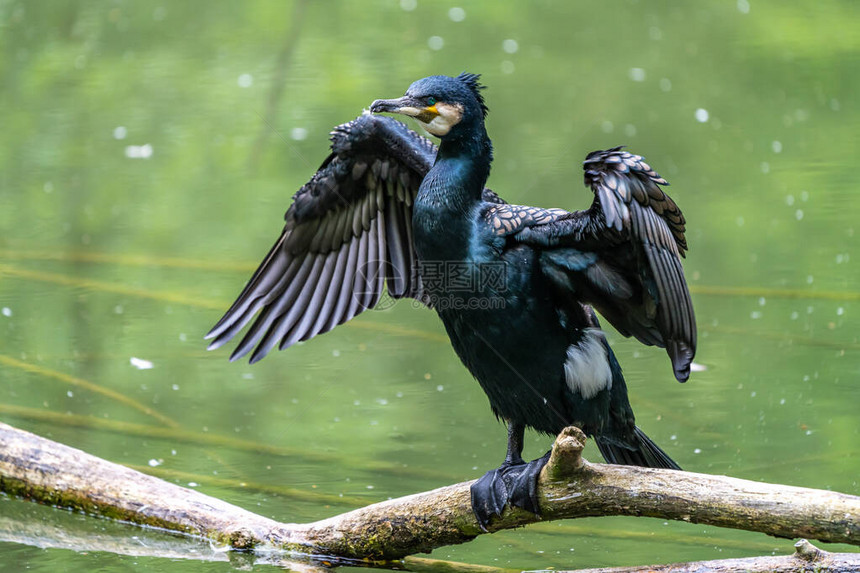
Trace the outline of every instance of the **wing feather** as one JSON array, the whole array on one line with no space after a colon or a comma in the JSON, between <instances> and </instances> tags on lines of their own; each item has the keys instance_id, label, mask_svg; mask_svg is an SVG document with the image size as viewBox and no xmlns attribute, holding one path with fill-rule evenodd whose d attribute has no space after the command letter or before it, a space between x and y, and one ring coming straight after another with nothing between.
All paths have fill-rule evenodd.
<instances>
[{"instance_id":1,"label":"wing feather","mask_svg":"<svg viewBox=\"0 0 860 573\"><path fill-rule=\"evenodd\" d=\"M300 292L313 266L314 256L304 256L298 271L285 290L269 303L265 305L257 319L230 356L231 361L237 360L248 353L277 319L283 310L293 304Z\"/></svg>"},{"instance_id":2,"label":"wing feather","mask_svg":"<svg viewBox=\"0 0 860 573\"><path fill-rule=\"evenodd\" d=\"M327 254L323 269L317 282L316 291L314 295L295 329L297 340L305 341L318 333L314 330L315 325L324 323L329 313L326 302L336 286L332 281L333 276L336 272L336 263L339 251L332 251ZM283 339L278 347L287 347L293 343Z\"/></svg>"},{"instance_id":3,"label":"wing feather","mask_svg":"<svg viewBox=\"0 0 860 573\"><path fill-rule=\"evenodd\" d=\"M235 360L247 354L256 346L250 361L260 360L277 343L281 349L324 332L350 319L378 302L387 278L389 291L392 297L416 296L421 292L412 238L412 205L420 184L435 159L436 146L392 118L364 114L355 120L336 128L332 134L332 152L313 176L295 195L287 214L283 232L231 307L207 335L210 350L220 347L252 323L231 356Z\"/></svg>"},{"instance_id":4,"label":"wing feather","mask_svg":"<svg viewBox=\"0 0 860 573\"><path fill-rule=\"evenodd\" d=\"M330 328L326 329L326 325L332 321L343 287L343 277L346 266L345 261L348 251L348 245L342 245L337 251L333 251L330 255L334 255L335 259L332 264L333 269L330 277L328 278L326 296L321 311L317 313L317 317L309 331L303 336L303 340L307 340L317 335L328 331Z\"/></svg>"},{"instance_id":5,"label":"wing feather","mask_svg":"<svg viewBox=\"0 0 860 573\"><path fill-rule=\"evenodd\" d=\"M362 294L361 307L361 311L372 306L375 293L374 290L376 279L378 274L379 261L377 257L379 238L377 229L379 221L379 216L370 223L367 234L367 249L366 260L362 274L364 278L364 290Z\"/></svg>"},{"instance_id":6,"label":"wing feather","mask_svg":"<svg viewBox=\"0 0 860 573\"><path fill-rule=\"evenodd\" d=\"M331 319L327 324L328 330L349 320L353 316L348 314L348 312L351 302L355 299L355 283L358 278L356 271L359 255L358 255L361 243L358 239L344 245L347 250L348 254L344 272L344 282L339 296L337 305Z\"/></svg>"},{"instance_id":7,"label":"wing feather","mask_svg":"<svg viewBox=\"0 0 860 573\"><path fill-rule=\"evenodd\" d=\"M292 339L296 332L302 318L306 315L305 311L310 307L315 294L322 292L318 287L319 279L323 272L327 256L319 254L312 256L313 265L307 278L298 290L295 301L280 314L269 328L250 357L250 363L257 362L282 339L286 340L288 333Z\"/></svg>"},{"instance_id":8,"label":"wing feather","mask_svg":"<svg viewBox=\"0 0 860 573\"><path fill-rule=\"evenodd\" d=\"M363 233L359 239L358 256L356 263L355 279L353 287L353 293L347 311L346 320L351 319L363 310L361 304L364 299L364 295L368 287L366 273L370 239L367 233Z\"/></svg>"},{"instance_id":9,"label":"wing feather","mask_svg":"<svg viewBox=\"0 0 860 573\"><path fill-rule=\"evenodd\" d=\"M408 273L411 266L411 258L409 254L409 249L404 249L403 243L407 238L404 228L405 224L403 220L402 210L398 207L396 194L391 194L387 200L386 210L387 214L386 221L386 235L390 240L387 245L388 255L386 259L388 263L386 271L390 296L399 298L405 295L409 278Z\"/></svg>"},{"instance_id":10,"label":"wing feather","mask_svg":"<svg viewBox=\"0 0 860 573\"><path fill-rule=\"evenodd\" d=\"M671 359L676 378L684 382L688 377L696 346L696 326L693 308L680 260L687 248L684 232L686 222L680 210L660 186L669 184L639 156L615 148L589 154L584 164L586 185L593 191L595 198L590 209L566 214L517 231L516 239L542 249L541 264L545 275L557 289L571 300L590 303L624 335L634 336L645 344L665 347ZM587 257L582 253L593 253L594 258Z\"/></svg>"}]
</instances>

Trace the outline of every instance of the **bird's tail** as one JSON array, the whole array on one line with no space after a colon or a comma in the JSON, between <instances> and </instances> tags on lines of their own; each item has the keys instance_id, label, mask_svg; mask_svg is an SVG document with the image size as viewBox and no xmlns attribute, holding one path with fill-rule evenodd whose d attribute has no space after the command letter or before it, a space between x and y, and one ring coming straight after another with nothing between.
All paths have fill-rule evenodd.
<instances>
[{"instance_id":1,"label":"bird's tail","mask_svg":"<svg viewBox=\"0 0 860 573\"><path fill-rule=\"evenodd\" d=\"M639 428L635 427L631 443L623 443L616 439L606 436L595 436L595 441L602 455L608 463L615 464L681 470L680 466L675 462Z\"/></svg>"}]
</instances>

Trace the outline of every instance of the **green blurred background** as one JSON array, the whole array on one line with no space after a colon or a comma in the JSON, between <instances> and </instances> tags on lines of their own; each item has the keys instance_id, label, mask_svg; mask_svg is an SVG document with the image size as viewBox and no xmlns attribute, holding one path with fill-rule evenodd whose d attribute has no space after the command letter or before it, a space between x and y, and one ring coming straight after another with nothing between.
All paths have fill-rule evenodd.
<instances>
[{"instance_id":1,"label":"green blurred background","mask_svg":"<svg viewBox=\"0 0 860 573\"><path fill-rule=\"evenodd\" d=\"M687 216L690 252L685 265L700 325L699 371L683 387L674 381L666 354L611 333L641 426L687 470L858 493L860 418L860 312L858 156L860 69L857 1L557 2L428 2L424 0L187 2L0 1L0 419L100 456L137 467L284 521L311 521L368 503L476 477L501 462L506 436L477 384L458 362L434 313L401 302L255 365L227 362L227 350L207 354L202 336L221 315L277 236L291 196L325 157L329 129L358 115L375 98L399 96L413 80L430 74L483 73L496 159L489 185L510 202L583 209L591 200L581 181L581 160L588 151L625 143L673 183L669 191ZM754 534L651 519L604 518L542 524L435 551L431 557L517 569L574 568L787 553L791 542ZM45 542L2 534L0 569L7 570L191 571L201 568L196 562L45 548ZM88 536L114 526L120 537L141 535L140 531L0 497L0 516ZM529 433L525 455L536 457L548 448L549 439ZM231 570L226 562L206 570Z\"/></svg>"}]
</instances>

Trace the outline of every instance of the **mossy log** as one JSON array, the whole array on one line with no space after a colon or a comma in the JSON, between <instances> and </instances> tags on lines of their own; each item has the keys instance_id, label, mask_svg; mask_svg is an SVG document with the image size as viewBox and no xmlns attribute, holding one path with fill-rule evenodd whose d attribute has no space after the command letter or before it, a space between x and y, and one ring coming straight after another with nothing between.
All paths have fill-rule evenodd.
<instances>
[{"instance_id":1,"label":"mossy log","mask_svg":"<svg viewBox=\"0 0 860 573\"><path fill-rule=\"evenodd\" d=\"M284 524L265 518L204 494L184 488L0 423L0 491L40 502L205 537L240 550L265 549L357 559L389 560L447 545L466 542L483 533L471 511L469 481L376 504L309 524ZM542 520L611 515L647 516L749 530L787 538L806 538L860 545L860 497L838 493L685 472L588 463L580 456L586 438L577 428L568 428L556 439L552 455L539 480L541 517L511 507L490 524L489 531L513 528Z\"/></svg>"}]
</instances>

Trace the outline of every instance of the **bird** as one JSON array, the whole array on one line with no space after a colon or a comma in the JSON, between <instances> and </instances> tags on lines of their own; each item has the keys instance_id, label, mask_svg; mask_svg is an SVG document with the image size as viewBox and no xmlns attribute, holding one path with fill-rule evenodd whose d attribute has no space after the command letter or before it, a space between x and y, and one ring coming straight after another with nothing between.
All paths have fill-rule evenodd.
<instances>
[{"instance_id":1,"label":"bird","mask_svg":"<svg viewBox=\"0 0 860 573\"><path fill-rule=\"evenodd\" d=\"M465 72L455 76L434 75L413 82L401 98L376 100L358 117L331 132L331 151L307 183L295 193L280 236L230 308L206 336L211 350L222 346L251 324L229 359L236 360L249 354L253 364L276 346L282 350L330 330L376 305L386 290L392 299L411 298L436 311L459 358L487 395L492 413L507 426L507 451L500 467L487 472L471 486L472 510L484 530L509 504L540 515L536 481L550 453L527 463L522 457L525 428L554 436L571 424L593 437L607 463L659 468L681 468L636 425L621 367L601 327L597 312L622 335L666 350L677 381L686 382L696 350L696 322L681 262L687 250L684 215L663 189L669 184L641 157L619 147L588 153L583 164L585 185L594 193L589 209L575 211L510 204L486 186L494 151L484 123L488 112L479 75ZM439 146L398 120L385 113L411 118L439 141Z\"/></svg>"}]
</instances>

